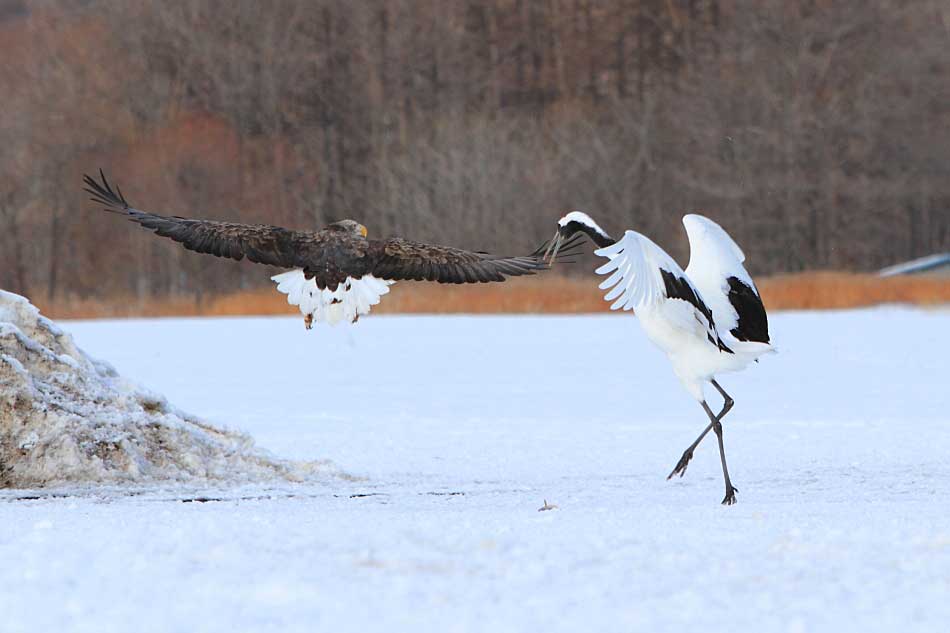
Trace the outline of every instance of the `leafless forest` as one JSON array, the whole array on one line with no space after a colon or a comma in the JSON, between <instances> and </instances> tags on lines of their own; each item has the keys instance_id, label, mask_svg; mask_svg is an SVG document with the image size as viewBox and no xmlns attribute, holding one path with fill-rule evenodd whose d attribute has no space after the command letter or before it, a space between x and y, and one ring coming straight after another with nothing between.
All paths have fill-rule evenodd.
<instances>
[{"instance_id":1,"label":"leafless forest","mask_svg":"<svg viewBox=\"0 0 950 633\"><path fill-rule=\"evenodd\" d=\"M157 212L311 228L346 216L360 220L375 235L398 234L471 248L520 253L550 236L559 215L573 207L587 210L613 232L636 226L684 260L688 245L678 219L686 211L702 210L725 225L746 249L753 274L829 269L863 271L950 247L950 4L945 0L790 1L786 0L576 0L204 1L0 0L0 287L44 298L177 297L251 289L268 283L264 270L194 255L100 211L81 194L80 174L103 167L135 205Z\"/></svg>"}]
</instances>

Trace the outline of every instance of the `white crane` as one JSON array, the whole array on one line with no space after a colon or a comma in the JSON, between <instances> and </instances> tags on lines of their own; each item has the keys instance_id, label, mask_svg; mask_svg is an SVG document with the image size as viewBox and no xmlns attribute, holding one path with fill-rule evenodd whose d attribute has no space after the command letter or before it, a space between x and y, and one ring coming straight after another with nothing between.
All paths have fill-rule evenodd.
<instances>
[{"instance_id":1,"label":"white crane","mask_svg":"<svg viewBox=\"0 0 950 633\"><path fill-rule=\"evenodd\" d=\"M667 479L684 474L695 449L710 430L715 431L718 441L726 493L722 503L727 506L735 503L737 489L731 484L724 451L721 421L735 402L714 378L720 372L741 370L764 354L775 351L769 341L767 316L754 282L742 264L746 258L741 249L718 224L700 215L688 214L683 219L691 247L690 261L685 271L661 248L644 235L628 229L619 241L613 239L585 213L574 211L560 218L558 231L549 250L553 256L564 241L582 231L599 247L595 254L609 259L596 273L610 276L598 286L606 291L605 300L613 302L612 309L634 310L648 338L666 353L678 378L689 393L700 402L711 422L686 450ZM725 400L721 412L714 414L704 396L703 385L710 382Z\"/></svg>"}]
</instances>

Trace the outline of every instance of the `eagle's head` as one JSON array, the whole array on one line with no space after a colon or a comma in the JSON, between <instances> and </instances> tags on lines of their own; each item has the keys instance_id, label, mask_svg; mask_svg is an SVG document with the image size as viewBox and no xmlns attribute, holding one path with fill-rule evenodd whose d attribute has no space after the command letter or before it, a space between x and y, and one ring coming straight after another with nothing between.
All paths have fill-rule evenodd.
<instances>
[{"instance_id":1,"label":"eagle's head","mask_svg":"<svg viewBox=\"0 0 950 633\"><path fill-rule=\"evenodd\" d=\"M351 219L345 219L340 221L329 224L327 228L332 230L341 231L356 237L367 237L367 230L365 226Z\"/></svg>"}]
</instances>

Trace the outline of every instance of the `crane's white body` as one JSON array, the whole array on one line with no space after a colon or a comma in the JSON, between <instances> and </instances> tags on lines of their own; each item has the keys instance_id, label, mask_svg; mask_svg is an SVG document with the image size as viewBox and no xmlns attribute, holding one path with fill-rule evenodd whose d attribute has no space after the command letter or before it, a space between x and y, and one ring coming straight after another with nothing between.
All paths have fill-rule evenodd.
<instances>
[{"instance_id":1,"label":"crane's white body","mask_svg":"<svg viewBox=\"0 0 950 633\"><path fill-rule=\"evenodd\" d=\"M698 401L704 400L703 385L720 372L741 370L754 359L724 352L709 343L701 326L688 324L690 320L695 321L686 301L672 300L661 303L645 306L636 313L642 327L648 338L667 354L675 373L688 392Z\"/></svg>"},{"instance_id":2,"label":"crane's white body","mask_svg":"<svg viewBox=\"0 0 950 633\"><path fill-rule=\"evenodd\" d=\"M609 277L599 286L609 290L604 299L614 302L611 309L634 310L648 338L667 354L678 377L689 393L699 401L704 401L703 386L718 373L741 370L758 357L774 350L770 344L738 340L730 331L738 322L739 316L729 300L728 278L734 276L755 290L753 281L742 265L744 254L723 229L709 219L696 215L686 215L684 220L691 247L690 264L685 271L660 247L640 233L629 231L615 244L596 250L596 254L610 260L596 271ZM712 320L694 303L682 298L668 296L663 277L664 272L695 294L699 305L705 305L711 313ZM603 232L588 216L575 211L572 219L588 223Z\"/></svg>"}]
</instances>

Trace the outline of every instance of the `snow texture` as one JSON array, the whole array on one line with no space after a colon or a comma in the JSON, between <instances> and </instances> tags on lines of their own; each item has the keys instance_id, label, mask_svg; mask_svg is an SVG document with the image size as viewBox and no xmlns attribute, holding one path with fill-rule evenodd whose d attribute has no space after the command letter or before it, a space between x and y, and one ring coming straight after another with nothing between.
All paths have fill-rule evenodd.
<instances>
[{"instance_id":1,"label":"snow texture","mask_svg":"<svg viewBox=\"0 0 950 633\"><path fill-rule=\"evenodd\" d=\"M811 632L944 631L950 618L950 313L884 307L863 311L770 314L771 331L782 352L720 381L737 402L723 425L731 475L740 491L737 505L725 508L717 446L707 437L682 479L664 479L707 420L629 314L576 317L373 317L354 328L304 331L298 319L191 319L65 323L83 349L113 361L121 373L161 391L178 405L243 429L273 453L300 460L323 454L364 479L242 485L164 485L134 494L76 484L51 490L0 492L0 632L55 631L554 631L702 631Z\"/></svg>"},{"instance_id":2,"label":"snow texture","mask_svg":"<svg viewBox=\"0 0 950 633\"><path fill-rule=\"evenodd\" d=\"M242 482L282 479L299 480L317 473L322 465L280 461L255 448L248 435L219 429L170 406L165 398L124 380L109 364L91 358L76 346L71 338L24 298L0 290L0 487L36 487L82 483L139 484L167 480L186 482L216 480Z\"/></svg>"}]
</instances>

